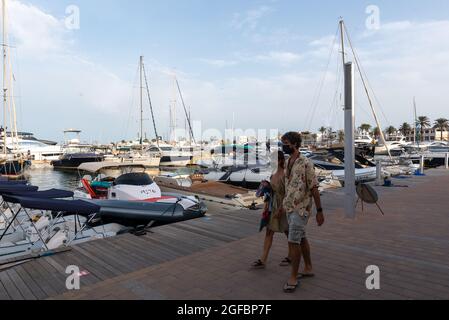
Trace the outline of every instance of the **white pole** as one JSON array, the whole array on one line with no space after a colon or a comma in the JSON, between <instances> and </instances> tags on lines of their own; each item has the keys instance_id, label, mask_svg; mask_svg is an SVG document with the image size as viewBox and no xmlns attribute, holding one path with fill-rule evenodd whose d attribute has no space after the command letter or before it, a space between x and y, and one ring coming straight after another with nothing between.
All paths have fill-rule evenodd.
<instances>
[{"instance_id":1,"label":"white pole","mask_svg":"<svg viewBox=\"0 0 449 320\"><path fill-rule=\"evenodd\" d=\"M143 74L142 70L143 66L143 56L140 56L139 71L140 69L140 137L141 151L142 153L144 148L143 145L143 99Z\"/></svg>"},{"instance_id":2,"label":"white pole","mask_svg":"<svg viewBox=\"0 0 449 320\"><path fill-rule=\"evenodd\" d=\"M425 156L423 155L421 155L420 168L420 174L422 174L423 176L424 172Z\"/></svg>"},{"instance_id":3,"label":"white pole","mask_svg":"<svg viewBox=\"0 0 449 320\"><path fill-rule=\"evenodd\" d=\"M376 162L376 185L381 186L379 185L383 185L382 176L382 169L381 162L382 161L378 160Z\"/></svg>"},{"instance_id":4,"label":"white pole","mask_svg":"<svg viewBox=\"0 0 449 320\"><path fill-rule=\"evenodd\" d=\"M345 83L345 162L345 211L348 218L355 219L356 190L355 181L355 146L354 141L355 119L354 104L355 100L354 95L354 74L353 65L351 62L344 65Z\"/></svg>"},{"instance_id":5,"label":"white pole","mask_svg":"<svg viewBox=\"0 0 449 320\"><path fill-rule=\"evenodd\" d=\"M3 104L4 130L3 143L5 158L7 153L6 142L7 133L6 126L7 128L7 123L6 119L7 115L6 111L7 107L7 94L6 71L7 66L6 64L7 58L7 54L6 31L6 0L3 0L2 3L2 24L3 42L3 74Z\"/></svg>"},{"instance_id":6,"label":"white pole","mask_svg":"<svg viewBox=\"0 0 449 320\"><path fill-rule=\"evenodd\" d=\"M445 168L448 169L449 169L449 153L446 153L445 156Z\"/></svg>"}]
</instances>

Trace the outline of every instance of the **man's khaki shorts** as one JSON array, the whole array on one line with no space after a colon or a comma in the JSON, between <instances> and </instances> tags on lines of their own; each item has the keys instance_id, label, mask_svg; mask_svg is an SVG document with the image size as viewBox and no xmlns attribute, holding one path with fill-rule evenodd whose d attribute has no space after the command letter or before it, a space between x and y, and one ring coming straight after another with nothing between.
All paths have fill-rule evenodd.
<instances>
[{"instance_id":1,"label":"man's khaki shorts","mask_svg":"<svg viewBox=\"0 0 449 320\"><path fill-rule=\"evenodd\" d=\"M289 240L288 238L289 243L297 244L301 244L301 243L306 237L306 228L310 217L310 213L306 213L302 216L297 212L292 212L287 215L288 222L289 226Z\"/></svg>"}]
</instances>

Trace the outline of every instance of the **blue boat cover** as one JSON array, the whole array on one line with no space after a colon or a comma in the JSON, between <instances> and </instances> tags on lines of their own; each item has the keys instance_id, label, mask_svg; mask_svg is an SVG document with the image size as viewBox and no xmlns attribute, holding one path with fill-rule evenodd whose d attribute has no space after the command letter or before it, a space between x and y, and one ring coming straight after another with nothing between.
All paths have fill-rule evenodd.
<instances>
[{"instance_id":1,"label":"blue boat cover","mask_svg":"<svg viewBox=\"0 0 449 320\"><path fill-rule=\"evenodd\" d=\"M4 193L5 194L13 196L32 198L47 199L56 199L73 198L74 194L73 192L62 190L54 189L50 189L52 190L40 191L20 191Z\"/></svg>"},{"instance_id":2,"label":"blue boat cover","mask_svg":"<svg viewBox=\"0 0 449 320\"><path fill-rule=\"evenodd\" d=\"M28 182L29 181L23 180L12 181L6 180L0 180L0 186L18 185L26 185Z\"/></svg>"},{"instance_id":3,"label":"blue boat cover","mask_svg":"<svg viewBox=\"0 0 449 320\"><path fill-rule=\"evenodd\" d=\"M38 187L34 186L22 185L16 185L6 186L0 185L0 195L9 194L17 192L33 192L38 191Z\"/></svg>"},{"instance_id":4,"label":"blue boat cover","mask_svg":"<svg viewBox=\"0 0 449 320\"><path fill-rule=\"evenodd\" d=\"M101 208L97 205L80 200L76 200L72 201L64 200L42 199L28 197L8 196L4 196L4 200L8 202L15 203L19 203L23 208L41 210L58 212L62 212L66 214L80 215L84 216L88 216L92 214L99 213Z\"/></svg>"}]
</instances>

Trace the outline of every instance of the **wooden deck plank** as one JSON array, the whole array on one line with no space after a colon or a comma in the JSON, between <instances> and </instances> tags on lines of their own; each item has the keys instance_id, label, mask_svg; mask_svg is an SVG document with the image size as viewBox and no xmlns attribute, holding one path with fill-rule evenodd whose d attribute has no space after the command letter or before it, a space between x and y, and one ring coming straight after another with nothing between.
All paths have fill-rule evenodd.
<instances>
[{"instance_id":1,"label":"wooden deck plank","mask_svg":"<svg viewBox=\"0 0 449 320\"><path fill-rule=\"evenodd\" d=\"M46 272L40 268L41 267L36 265L36 264L27 263L21 266L27 271L27 272L30 276L38 285L41 290L48 296L46 297L54 296L58 294L57 290L53 288L51 282L48 282L43 273Z\"/></svg>"},{"instance_id":2,"label":"wooden deck plank","mask_svg":"<svg viewBox=\"0 0 449 320\"><path fill-rule=\"evenodd\" d=\"M99 257L91 252L87 250L85 246L75 246L73 249L79 254L82 259L88 259L92 261L92 263L94 263L100 268L109 273L113 276L117 276L123 273L120 271L112 265L109 264Z\"/></svg>"},{"instance_id":3,"label":"wooden deck plank","mask_svg":"<svg viewBox=\"0 0 449 320\"><path fill-rule=\"evenodd\" d=\"M121 239L119 245L123 247L126 250L134 252L146 263L153 263L157 261L160 262L167 261L167 259L160 255L161 250L156 246L151 244L146 240L140 237L135 237L135 239L125 238Z\"/></svg>"},{"instance_id":4,"label":"wooden deck plank","mask_svg":"<svg viewBox=\"0 0 449 320\"><path fill-rule=\"evenodd\" d=\"M1 280L0 281L0 300L10 300L10 297L7 292Z\"/></svg>"},{"instance_id":5,"label":"wooden deck plank","mask_svg":"<svg viewBox=\"0 0 449 320\"><path fill-rule=\"evenodd\" d=\"M32 277L26 270L23 266L19 265L14 269L20 276L27 285L32 292L35 297L39 300L44 299L48 296L35 281Z\"/></svg>"},{"instance_id":6,"label":"wooden deck plank","mask_svg":"<svg viewBox=\"0 0 449 320\"><path fill-rule=\"evenodd\" d=\"M24 300L24 298L6 271L2 271L4 272L0 272L0 281L3 285L9 296L12 300Z\"/></svg>"},{"instance_id":7,"label":"wooden deck plank","mask_svg":"<svg viewBox=\"0 0 449 320\"><path fill-rule=\"evenodd\" d=\"M15 269L10 269L5 271L9 276L12 281L20 292L20 293L25 300L35 300L37 299L30 289L27 284L21 277Z\"/></svg>"},{"instance_id":8,"label":"wooden deck plank","mask_svg":"<svg viewBox=\"0 0 449 320\"><path fill-rule=\"evenodd\" d=\"M59 294L66 291L65 284L66 279L65 275L60 274L55 268L43 259L37 259L30 264L36 268L40 268L45 281L51 285L54 290ZM70 253L65 253L68 254Z\"/></svg>"},{"instance_id":9,"label":"wooden deck plank","mask_svg":"<svg viewBox=\"0 0 449 320\"><path fill-rule=\"evenodd\" d=\"M92 250L92 253L102 257L105 261L105 263L113 264L113 265L117 266L122 273L132 272L134 269L129 263L127 259L110 248L109 242L105 243L101 243L94 241L86 244L86 249Z\"/></svg>"}]
</instances>

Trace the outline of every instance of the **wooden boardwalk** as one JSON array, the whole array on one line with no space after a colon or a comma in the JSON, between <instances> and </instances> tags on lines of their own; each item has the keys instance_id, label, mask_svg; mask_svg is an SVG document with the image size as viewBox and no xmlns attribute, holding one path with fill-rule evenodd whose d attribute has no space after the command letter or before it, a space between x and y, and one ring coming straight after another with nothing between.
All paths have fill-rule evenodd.
<instances>
[{"instance_id":1,"label":"wooden boardwalk","mask_svg":"<svg viewBox=\"0 0 449 320\"><path fill-rule=\"evenodd\" d=\"M341 192L328 193L322 197L327 217L326 225L320 229L311 220L309 237L311 241L316 277L302 281L300 288L292 295L283 294L282 287L288 276L289 269L280 267L279 263L286 254L286 240L282 235L277 236L267 268L263 270L251 270L250 265L260 255L263 237L258 231L260 212L248 211L220 211L215 207L209 217L154 229L154 232L141 237L126 235L76 246L71 251L29 262L0 273L0 299L251 299L301 299L449 299L449 199L447 193L449 182L449 171L433 170L425 177L414 177L402 180L395 179L396 188L378 188L385 217L381 216L376 207L370 206L354 220L348 220L343 217ZM66 267L74 264L89 273L81 278L81 290L66 292ZM373 291L366 290L366 268L371 265L379 266L381 273L381 289Z\"/></svg>"}]
</instances>

